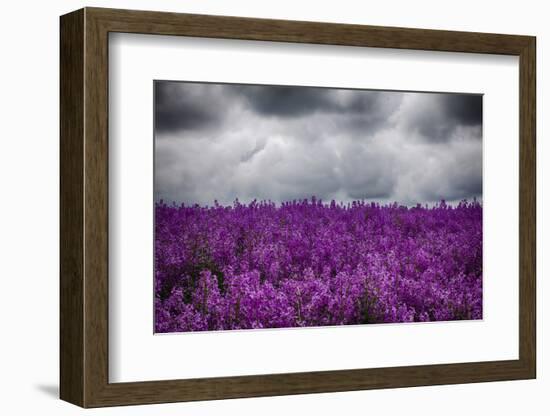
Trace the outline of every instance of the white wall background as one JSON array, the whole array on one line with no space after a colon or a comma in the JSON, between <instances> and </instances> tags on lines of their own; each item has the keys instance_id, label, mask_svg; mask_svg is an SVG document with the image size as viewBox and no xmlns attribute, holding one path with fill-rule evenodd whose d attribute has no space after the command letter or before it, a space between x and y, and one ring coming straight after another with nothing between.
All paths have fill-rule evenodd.
<instances>
[{"instance_id":1,"label":"white wall background","mask_svg":"<svg viewBox=\"0 0 550 416\"><path fill-rule=\"evenodd\" d=\"M58 400L58 144L58 42L58 16L83 6L97 6L288 19L536 35L538 39L538 303L539 356L538 380L509 382L265 398L92 410L87 414L151 415L176 414L202 415L223 414L256 415L305 414L330 415L337 413L358 414L461 415L467 414L530 415L549 414L550 402L547 396L550 385L550 362L545 355L548 333L542 330L549 312L544 304L550 297L544 278L548 262L544 257L544 247L550 236L550 227L541 214L549 208L550 200L543 188L550 171L543 165L550 162L550 146L545 143L543 128L546 101L550 98L546 61L550 53L550 34L544 2L533 0L517 2L491 0L482 2L467 0L448 2L418 0L413 2L405 0L367 3L351 0L298 2L294 0L261 1L243 0L218 1L212 0L160 0L82 1L54 0L47 2L22 1L5 3L0 16L2 60L0 67L1 96L0 109L2 148L0 154L0 177L3 202L0 206L0 260L2 265L0 283L0 321L2 325L2 341L0 345L0 409L3 414L48 414L63 415L80 414L81 409Z\"/></svg>"}]
</instances>

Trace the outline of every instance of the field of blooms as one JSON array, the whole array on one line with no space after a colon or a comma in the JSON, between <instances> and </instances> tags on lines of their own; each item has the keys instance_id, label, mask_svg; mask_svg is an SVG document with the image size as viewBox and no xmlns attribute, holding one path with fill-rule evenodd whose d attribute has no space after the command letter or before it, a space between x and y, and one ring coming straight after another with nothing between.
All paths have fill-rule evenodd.
<instances>
[{"instance_id":1,"label":"field of blooms","mask_svg":"<svg viewBox=\"0 0 550 416\"><path fill-rule=\"evenodd\" d=\"M313 199L279 204L253 202L247 205L237 202L227 208L216 204L212 207L155 204L155 332L167 332L294 327L475 319L482 319L482 205L475 201L451 206L442 202L434 206L409 207L357 202L349 204L326 203Z\"/></svg>"}]
</instances>

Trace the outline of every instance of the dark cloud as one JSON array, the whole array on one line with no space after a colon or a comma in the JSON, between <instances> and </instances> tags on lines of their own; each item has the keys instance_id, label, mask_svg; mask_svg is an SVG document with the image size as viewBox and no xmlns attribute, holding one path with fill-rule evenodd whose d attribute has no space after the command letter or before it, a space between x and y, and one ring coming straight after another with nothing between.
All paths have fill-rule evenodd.
<instances>
[{"instance_id":1,"label":"dark cloud","mask_svg":"<svg viewBox=\"0 0 550 416\"><path fill-rule=\"evenodd\" d=\"M396 110L400 102L400 93L387 93L376 91L287 86L191 83L163 81L156 81L155 86L155 130L160 133L177 132L183 130L211 129L218 127L221 122L235 107L254 112L262 116L290 119L310 116L314 114L330 114L335 123L346 124L343 128L363 131L367 129L376 129L387 120L388 113Z\"/></svg>"},{"instance_id":2,"label":"dark cloud","mask_svg":"<svg viewBox=\"0 0 550 416\"><path fill-rule=\"evenodd\" d=\"M481 127L482 123L482 95L466 94L426 94L425 99L420 104L416 110L411 112L408 122L408 126L411 130L416 131L426 139L433 142L445 142L450 141L457 128L475 126Z\"/></svg>"},{"instance_id":3,"label":"dark cloud","mask_svg":"<svg viewBox=\"0 0 550 416\"><path fill-rule=\"evenodd\" d=\"M243 86L237 90L247 101L249 105L254 111L264 115L286 117L299 117L316 111L329 110L334 109L334 104L330 98L330 91L325 89L282 86Z\"/></svg>"},{"instance_id":4,"label":"dark cloud","mask_svg":"<svg viewBox=\"0 0 550 416\"><path fill-rule=\"evenodd\" d=\"M277 202L314 196L324 200L349 201L359 199L409 204L434 202L444 199L450 201L482 197L481 95L413 93L318 88L172 82L157 82L155 92L156 123L155 162L155 198L164 200L207 205L216 200L223 204L230 204L237 198L242 201L268 199Z\"/></svg>"},{"instance_id":5,"label":"dark cloud","mask_svg":"<svg viewBox=\"0 0 550 416\"><path fill-rule=\"evenodd\" d=\"M439 98L444 109L443 113L452 120L460 125L473 126L481 126L482 122L482 95L474 94L441 94Z\"/></svg>"},{"instance_id":6,"label":"dark cloud","mask_svg":"<svg viewBox=\"0 0 550 416\"><path fill-rule=\"evenodd\" d=\"M159 133L174 132L182 130L192 130L210 127L217 124L223 117L225 113L218 111L218 104L216 101L216 91L207 84L173 82L161 81L157 81L154 84L155 131Z\"/></svg>"},{"instance_id":7,"label":"dark cloud","mask_svg":"<svg viewBox=\"0 0 550 416\"><path fill-rule=\"evenodd\" d=\"M341 114L347 117L353 116L355 120L350 120L354 125L360 128L374 127L387 116L387 111L388 95L377 91L361 90L363 91L322 88L287 86L241 86L236 91L244 97L251 110L262 115L286 118L295 118L307 116L316 113L325 113L333 115Z\"/></svg>"}]
</instances>

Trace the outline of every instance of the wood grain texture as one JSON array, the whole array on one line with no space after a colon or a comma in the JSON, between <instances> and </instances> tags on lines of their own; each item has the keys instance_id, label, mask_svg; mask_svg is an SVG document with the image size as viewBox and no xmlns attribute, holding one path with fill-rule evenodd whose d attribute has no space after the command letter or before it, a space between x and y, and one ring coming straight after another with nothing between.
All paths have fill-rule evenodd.
<instances>
[{"instance_id":1,"label":"wood grain texture","mask_svg":"<svg viewBox=\"0 0 550 416\"><path fill-rule=\"evenodd\" d=\"M99 26L99 22L86 12L85 55L86 65L84 69L85 93L84 157L85 161L84 184L85 188L84 209L85 254L84 259L85 315L84 330L86 335L85 352L86 371L85 376L85 407L96 401L108 379L108 33Z\"/></svg>"},{"instance_id":2,"label":"wood grain texture","mask_svg":"<svg viewBox=\"0 0 550 416\"><path fill-rule=\"evenodd\" d=\"M526 36L458 32L213 16L90 8L61 17L61 398L84 407L90 407L342 391L535 378L536 373L535 294L535 105L535 38ZM520 225L520 275L519 360L334 371L126 383L108 383L108 66L108 32L116 32L306 43L514 55L520 57Z\"/></svg>"},{"instance_id":3,"label":"wood grain texture","mask_svg":"<svg viewBox=\"0 0 550 416\"><path fill-rule=\"evenodd\" d=\"M529 37L481 33L418 29L311 22L188 14L92 8L85 9L108 31L115 32L136 33L253 40L375 47L497 54L519 54L529 41Z\"/></svg>"},{"instance_id":4,"label":"wood grain texture","mask_svg":"<svg viewBox=\"0 0 550 416\"><path fill-rule=\"evenodd\" d=\"M84 300L83 275L84 234L83 223L83 197L84 193L83 180L84 165L83 150L84 114L84 11L78 11L61 19L60 26L60 200L60 398L82 406L84 404L83 379L85 373L83 353L85 343L83 326L84 320L83 308Z\"/></svg>"},{"instance_id":5,"label":"wood grain texture","mask_svg":"<svg viewBox=\"0 0 550 416\"><path fill-rule=\"evenodd\" d=\"M529 370L532 377L536 378L536 42L533 37L520 54L520 102L519 106L520 122L520 140L519 147L520 165L519 192L520 196L519 219L520 256L519 260L520 298L519 302L520 306L519 332L520 344L520 359Z\"/></svg>"}]
</instances>

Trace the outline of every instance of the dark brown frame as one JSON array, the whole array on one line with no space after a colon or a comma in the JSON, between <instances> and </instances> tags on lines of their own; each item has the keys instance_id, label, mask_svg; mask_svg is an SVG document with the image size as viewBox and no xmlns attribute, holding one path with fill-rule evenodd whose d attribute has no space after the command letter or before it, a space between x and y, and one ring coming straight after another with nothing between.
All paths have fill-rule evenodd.
<instances>
[{"instance_id":1,"label":"dark brown frame","mask_svg":"<svg viewBox=\"0 0 550 416\"><path fill-rule=\"evenodd\" d=\"M534 37L524 36L444 31L215 16L91 8L85 8L60 17L61 57L60 126L61 139L60 292L60 398L83 407L91 407L325 392L508 380L536 378L535 232L536 228L535 126L536 95L535 84L536 41ZM520 157L520 195L519 340L519 359L515 360L281 374L123 383L109 383L108 376L108 61L108 32L118 32L307 43L511 55L519 56L520 74L520 122L518 150Z\"/></svg>"}]
</instances>

